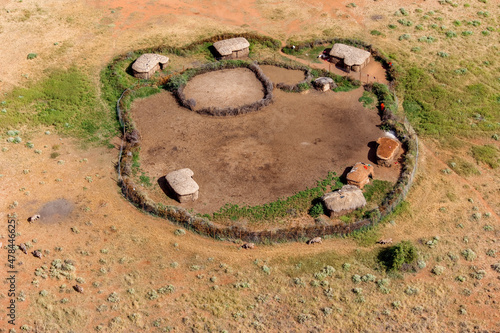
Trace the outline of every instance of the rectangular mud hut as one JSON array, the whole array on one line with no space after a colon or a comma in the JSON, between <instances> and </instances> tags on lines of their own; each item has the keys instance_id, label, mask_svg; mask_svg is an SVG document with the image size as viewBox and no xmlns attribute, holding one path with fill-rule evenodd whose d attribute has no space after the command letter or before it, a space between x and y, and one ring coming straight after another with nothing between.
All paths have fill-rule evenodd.
<instances>
[{"instance_id":1,"label":"rectangular mud hut","mask_svg":"<svg viewBox=\"0 0 500 333\"><path fill-rule=\"evenodd\" d=\"M245 38L241 37L232 38L220 41L214 43L213 46L218 54L216 55L218 59L219 58L224 60L242 58L248 56L249 52L249 48L250 44Z\"/></svg>"},{"instance_id":2,"label":"rectangular mud hut","mask_svg":"<svg viewBox=\"0 0 500 333\"><path fill-rule=\"evenodd\" d=\"M356 186L362 189L369 181L369 177L373 178L374 172L374 167L370 164L366 164L361 162L357 162L353 167L346 177L348 184Z\"/></svg>"},{"instance_id":3,"label":"rectangular mud hut","mask_svg":"<svg viewBox=\"0 0 500 333\"><path fill-rule=\"evenodd\" d=\"M168 186L170 192L175 195L176 199L181 203L190 202L197 200L199 195L199 186L193 179L194 172L188 168L184 168L169 173L165 176Z\"/></svg>"},{"instance_id":4,"label":"rectangular mud hut","mask_svg":"<svg viewBox=\"0 0 500 333\"><path fill-rule=\"evenodd\" d=\"M386 137L382 137L377 140L378 147L376 152L377 160L377 164L382 165L387 167L391 167L394 162L395 164L396 157L400 149L400 144L398 140L394 138Z\"/></svg>"},{"instance_id":5,"label":"rectangular mud hut","mask_svg":"<svg viewBox=\"0 0 500 333\"><path fill-rule=\"evenodd\" d=\"M326 212L331 218L341 216L349 213L353 211L366 205L366 200L362 192L358 187L351 185L345 185L340 189L336 191L332 192L326 194L321 198L326 209Z\"/></svg>"},{"instance_id":6,"label":"rectangular mud hut","mask_svg":"<svg viewBox=\"0 0 500 333\"><path fill-rule=\"evenodd\" d=\"M339 43L333 44L333 46L329 54L330 56L330 61L340 67L342 67L349 71L359 72L363 68L369 63L371 54L368 51L351 46Z\"/></svg>"},{"instance_id":7,"label":"rectangular mud hut","mask_svg":"<svg viewBox=\"0 0 500 333\"><path fill-rule=\"evenodd\" d=\"M148 54L143 54L133 63L132 68L133 73L134 77L142 79L149 79L153 76L156 71L164 69L167 65L169 58L165 56L151 53L146 53Z\"/></svg>"}]
</instances>

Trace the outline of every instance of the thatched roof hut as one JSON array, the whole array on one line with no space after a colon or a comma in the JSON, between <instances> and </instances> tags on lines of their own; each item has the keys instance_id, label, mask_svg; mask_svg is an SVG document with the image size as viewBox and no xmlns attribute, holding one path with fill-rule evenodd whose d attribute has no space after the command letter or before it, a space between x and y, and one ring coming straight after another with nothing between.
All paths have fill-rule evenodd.
<instances>
[{"instance_id":1,"label":"thatched roof hut","mask_svg":"<svg viewBox=\"0 0 500 333\"><path fill-rule=\"evenodd\" d=\"M132 68L135 77L143 79L149 79L154 73L160 69L164 69L169 61L169 58L165 56L157 54L148 53L142 55L133 63Z\"/></svg>"},{"instance_id":2,"label":"thatched roof hut","mask_svg":"<svg viewBox=\"0 0 500 333\"><path fill-rule=\"evenodd\" d=\"M366 164L361 162L357 162L346 176L348 184L358 186L361 190L369 181L369 177L373 178L374 174L373 167L371 164Z\"/></svg>"},{"instance_id":3,"label":"thatched roof hut","mask_svg":"<svg viewBox=\"0 0 500 333\"><path fill-rule=\"evenodd\" d=\"M199 191L199 186L193 179L194 172L188 168L184 168L168 173L165 177L168 185L171 192L176 195L177 199L180 203L194 201L198 199Z\"/></svg>"},{"instance_id":4,"label":"thatched roof hut","mask_svg":"<svg viewBox=\"0 0 500 333\"><path fill-rule=\"evenodd\" d=\"M371 54L368 51L351 46L339 43L333 44L333 46L329 54L330 56L330 61L334 63L344 67L347 69L357 72L359 71L369 63Z\"/></svg>"},{"instance_id":5,"label":"thatched roof hut","mask_svg":"<svg viewBox=\"0 0 500 333\"><path fill-rule=\"evenodd\" d=\"M330 217L336 217L344 215L354 210L366 206L366 200L362 192L358 187L351 185L345 185L339 190L332 192L326 194L321 198L328 213Z\"/></svg>"},{"instance_id":6,"label":"thatched roof hut","mask_svg":"<svg viewBox=\"0 0 500 333\"><path fill-rule=\"evenodd\" d=\"M314 85L316 89L324 92L337 87L337 86L332 78L328 77L320 77L316 79L315 78Z\"/></svg>"},{"instance_id":7,"label":"thatched roof hut","mask_svg":"<svg viewBox=\"0 0 500 333\"><path fill-rule=\"evenodd\" d=\"M382 165L389 167L392 165L400 149L401 144L396 138L386 137L382 137L377 140L378 147L376 152L377 158L377 164Z\"/></svg>"},{"instance_id":8,"label":"thatched roof hut","mask_svg":"<svg viewBox=\"0 0 500 333\"><path fill-rule=\"evenodd\" d=\"M222 59L231 59L240 58L249 55L249 48L250 44L245 38L241 37L237 37L220 41L214 43L213 46L218 53Z\"/></svg>"}]
</instances>

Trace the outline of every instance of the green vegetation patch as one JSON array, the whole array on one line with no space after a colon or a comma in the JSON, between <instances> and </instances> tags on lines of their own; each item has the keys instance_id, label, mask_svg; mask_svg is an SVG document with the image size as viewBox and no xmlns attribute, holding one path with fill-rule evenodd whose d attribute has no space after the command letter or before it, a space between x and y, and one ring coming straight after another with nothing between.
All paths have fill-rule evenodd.
<instances>
[{"instance_id":1,"label":"green vegetation patch","mask_svg":"<svg viewBox=\"0 0 500 333\"><path fill-rule=\"evenodd\" d=\"M474 146L471 150L474 158L479 162L485 163L492 168L496 168L500 165L500 161L498 153L498 148L492 145L484 145L482 146Z\"/></svg>"},{"instance_id":2,"label":"green vegetation patch","mask_svg":"<svg viewBox=\"0 0 500 333\"><path fill-rule=\"evenodd\" d=\"M466 135L488 131L495 131L499 126L496 120L498 106L495 102L495 95L496 91L486 84L478 83L462 87L458 84L450 84L459 79L450 78L450 75L432 75L425 70L420 68L413 67L408 70L400 82L400 86L404 91L403 107L408 118L417 131L424 134L445 138L455 135ZM448 85L441 84L436 78L453 81ZM480 105L480 117L475 117L477 112Z\"/></svg>"},{"instance_id":3,"label":"green vegetation patch","mask_svg":"<svg viewBox=\"0 0 500 333\"><path fill-rule=\"evenodd\" d=\"M377 204L377 205L381 203L387 194L393 187L393 183L387 181L375 179L369 184L364 187L364 195L367 202L372 202Z\"/></svg>"},{"instance_id":4,"label":"green vegetation patch","mask_svg":"<svg viewBox=\"0 0 500 333\"><path fill-rule=\"evenodd\" d=\"M448 164L453 171L462 176L466 176L479 175L480 173L478 169L474 166L474 164L467 161L459 157L455 157L449 161Z\"/></svg>"},{"instance_id":5,"label":"green vegetation patch","mask_svg":"<svg viewBox=\"0 0 500 333\"><path fill-rule=\"evenodd\" d=\"M27 88L16 88L5 97L4 106L9 111L1 115L0 126L4 129L13 128L22 124L28 124L33 127L40 126L53 126L58 132L71 135L85 140L89 142L98 142L107 143L109 139L117 133L117 122L114 114L99 102L97 89L88 77L74 66L68 70L55 70L44 80L32 84Z\"/></svg>"},{"instance_id":6,"label":"green vegetation patch","mask_svg":"<svg viewBox=\"0 0 500 333\"><path fill-rule=\"evenodd\" d=\"M418 256L418 252L415 246L409 241L403 241L395 245L384 249L379 253L378 258L381 264L389 271L400 270L406 264L410 265L417 261Z\"/></svg>"},{"instance_id":7,"label":"green vegetation patch","mask_svg":"<svg viewBox=\"0 0 500 333\"><path fill-rule=\"evenodd\" d=\"M360 97L358 101L362 103L363 103L363 107L368 108L366 107L370 107L374 104L376 97L373 93L366 91L364 91L362 97Z\"/></svg>"}]
</instances>

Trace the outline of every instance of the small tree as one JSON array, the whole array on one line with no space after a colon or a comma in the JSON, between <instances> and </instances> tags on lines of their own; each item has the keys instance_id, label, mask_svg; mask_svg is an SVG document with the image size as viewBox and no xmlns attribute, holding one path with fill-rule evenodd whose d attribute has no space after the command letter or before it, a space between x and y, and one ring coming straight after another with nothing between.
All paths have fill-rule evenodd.
<instances>
[{"instance_id":1,"label":"small tree","mask_svg":"<svg viewBox=\"0 0 500 333\"><path fill-rule=\"evenodd\" d=\"M403 241L395 245L384 249L379 253L378 258L381 263L385 266L387 270L400 270L404 264L411 264L417 260L418 254L417 250L413 244L409 241Z\"/></svg>"}]
</instances>

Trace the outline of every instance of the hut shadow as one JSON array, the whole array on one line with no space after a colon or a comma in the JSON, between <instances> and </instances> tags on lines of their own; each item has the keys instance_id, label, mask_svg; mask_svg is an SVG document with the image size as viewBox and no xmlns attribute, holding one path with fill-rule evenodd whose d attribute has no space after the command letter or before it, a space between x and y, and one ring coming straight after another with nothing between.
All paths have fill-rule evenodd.
<instances>
[{"instance_id":1,"label":"hut shadow","mask_svg":"<svg viewBox=\"0 0 500 333\"><path fill-rule=\"evenodd\" d=\"M208 48L209 51L216 60L221 60L222 57L221 56L218 52L213 45L210 45Z\"/></svg>"},{"instance_id":2,"label":"hut shadow","mask_svg":"<svg viewBox=\"0 0 500 333\"><path fill-rule=\"evenodd\" d=\"M161 176L163 177L158 178L157 182L159 186L165 194L166 195L171 199L177 201L178 201L177 198L176 194L172 191L166 180L165 176Z\"/></svg>"},{"instance_id":3,"label":"hut shadow","mask_svg":"<svg viewBox=\"0 0 500 333\"><path fill-rule=\"evenodd\" d=\"M135 62L136 61L132 61L127 67L125 71L128 74L132 76L134 76L133 69L132 71L132 66Z\"/></svg>"},{"instance_id":4,"label":"hut shadow","mask_svg":"<svg viewBox=\"0 0 500 333\"><path fill-rule=\"evenodd\" d=\"M367 144L367 145L369 148L368 154L367 156L368 160L374 164L378 163L377 162L377 158L376 153L378 145L376 141L372 141Z\"/></svg>"},{"instance_id":5,"label":"hut shadow","mask_svg":"<svg viewBox=\"0 0 500 333\"><path fill-rule=\"evenodd\" d=\"M347 174L351 171L353 167L346 167L344 171L340 177L340 180L343 184L347 184Z\"/></svg>"},{"instance_id":6,"label":"hut shadow","mask_svg":"<svg viewBox=\"0 0 500 333\"><path fill-rule=\"evenodd\" d=\"M339 62L335 64L335 67L340 70L348 74L351 73L351 70L347 68L343 65L343 62Z\"/></svg>"}]
</instances>

